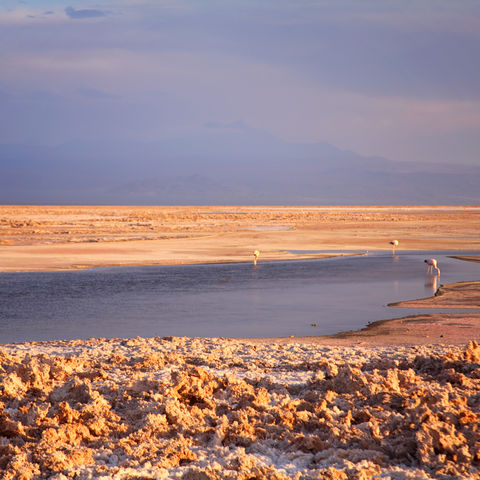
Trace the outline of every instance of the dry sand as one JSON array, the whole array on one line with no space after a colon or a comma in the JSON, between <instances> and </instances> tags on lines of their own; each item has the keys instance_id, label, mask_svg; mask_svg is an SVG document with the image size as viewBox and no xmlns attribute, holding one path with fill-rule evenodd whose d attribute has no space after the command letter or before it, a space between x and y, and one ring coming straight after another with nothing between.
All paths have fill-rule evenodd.
<instances>
[{"instance_id":1,"label":"dry sand","mask_svg":"<svg viewBox=\"0 0 480 480\"><path fill-rule=\"evenodd\" d=\"M480 314L473 312L468 314L431 314L374 323L363 330L326 337L245 340L166 338L39 342L0 346L0 469L4 479L137 479L176 478L185 480L256 479L280 480L293 479L367 480L372 479L479 479L480 471L480 348L471 340L480 339ZM263 260L294 258L287 250L387 249L389 239L398 238L402 249L479 249L479 207L301 208L279 207L137 207L0 207L0 270L9 271L137 264L250 261L253 249L260 248ZM443 308L467 304L478 307L479 281L443 286L436 298L416 301L418 307L441 303Z\"/></svg>"}]
</instances>

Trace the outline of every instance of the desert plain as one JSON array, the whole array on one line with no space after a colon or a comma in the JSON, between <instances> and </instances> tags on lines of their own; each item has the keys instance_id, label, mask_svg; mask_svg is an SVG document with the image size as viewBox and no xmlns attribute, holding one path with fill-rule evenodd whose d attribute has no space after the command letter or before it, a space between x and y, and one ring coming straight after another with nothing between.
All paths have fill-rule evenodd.
<instances>
[{"instance_id":1,"label":"desert plain","mask_svg":"<svg viewBox=\"0 0 480 480\"><path fill-rule=\"evenodd\" d=\"M185 480L254 479L282 480L295 479L365 480L370 479L478 479L480 475L480 348L479 281L442 286L432 299L405 299L405 305L442 306L438 313L403 318L399 307L399 319L369 325L364 330L323 337L259 339L196 339L170 337L32 342L0 346L0 471L4 479L137 479L176 478ZM480 206L400 207L130 207L0 206L0 272L76 269L106 266L175 264L252 261L253 250L261 250L260 262L361 253L390 249L389 240L399 239L399 249L480 251ZM449 313L450 308L468 307L470 313ZM479 261L476 254L462 261ZM301 251L322 251L307 255Z\"/></svg>"},{"instance_id":2,"label":"desert plain","mask_svg":"<svg viewBox=\"0 0 480 480\"><path fill-rule=\"evenodd\" d=\"M0 272L86 268L98 266L154 265L252 261L252 252L257 248L261 253L261 260L282 260L309 257L292 253L296 251L326 251L311 257L327 256L329 251L352 250L359 252L390 249L389 241L399 239L399 249L434 250L448 249L469 250L480 250L480 206L398 207L359 206L346 207L176 206L153 207L89 206L5 206L0 206Z\"/></svg>"}]
</instances>

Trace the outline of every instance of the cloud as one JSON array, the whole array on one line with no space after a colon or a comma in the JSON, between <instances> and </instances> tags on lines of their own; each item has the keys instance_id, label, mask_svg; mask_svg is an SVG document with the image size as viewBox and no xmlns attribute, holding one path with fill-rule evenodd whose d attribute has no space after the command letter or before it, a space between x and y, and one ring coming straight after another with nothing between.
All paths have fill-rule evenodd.
<instances>
[{"instance_id":1,"label":"cloud","mask_svg":"<svg viewBox=\"0 0 480 480\"><path fill-rule=\"evenodd\" d=\"M212 122L214 121L207 122L203 125L207 128L218 129L226 129L243 130L247 130L250 128L246 123L241 120L238 120L230 123Z\"/></svg>"},{"instance_id":2,"label":"cloud","mask_svg":"<svg viewBox=\"0 0 480 480\"><path fill-rule=\"evenodd\" d=\"M80 88L76 90L79 94L85 97L95 100L109 100L121 98L117 95L111 94L103 91L92 88Z\"/></svg>"},{"instance_id":3,"label":"cloud","mask_svg":"<svg viewBox=\"0 0 480 480\"><path fill-rule=\"evenodd\" d=\"M65 12L68 17L72 19L82 19L102 17L106 16L106 13L100 10L92 9L88 9L76 10L72 7L65 8Z\"/></svg>"},{"instance_id":4,"label":"cloud","mask_svg":"<svg viewBox=\"0 0 480 480\"><path fill-rule=\"evenodd\" d=\"M58 95L50 91L44 90L34 90L24 96L25 100L45 102L55 102L61 100L61 96Z\"/></svg>"},{"instance_id":5,"label":"cloud","mask_svg":"<svg viewBox=\"0 0 480 480\"><path fill-rule=\"evenodd\" d=\"M61 101L63 97L51 91L44 89L34 89L36 90L11 92L4 90L0 90L0 101L2 100L15 103L16 105L20 102L56 102Z\"/></svg>"},{"instance_id":6,"label":"cloud","mask_svg":"<svg viewBox=\"0 0 480 480\"><path fill-rule=\"evenodd\" d=\"M13 9L3 9L0 6L0 25L4 25L12 27L26 25L32 26L35 25L46 25L59 24L65 22L65 14L50 10L46 11L32 8L30 7L20 7Z\"/></svg>"},{"instance_id":7,"label":"cloud","mask_svg":"<svg viewBox=\"0 0 480 480\"><path fill-rule=\"evenodd\" d=\"M94 3L36 0L37 7L18 7L17 0L3 0L17 5L9 9L0 7L0 35L9 48L0 53L0 90L15 93L17 124L10 126L7 115L0 110L11 135L25 136L24 123L35 115L37 123L43 122L46 135L96 132L108 127L111 135L155 138L201 126L232 132L242 126L232 121L237 119L291 141L325 140L358 152L412 160L434 158L463 158L478 162L479 140L462 132L480 132L480 64L474 60L480 47L480 3L463 0L450 6L447 0L427 0L411 7L396 6L395 2L380 0L327 0L266 0L260 8L256 0L211 1L201 5L197 1L159 0L106 0ZM52 90L63 97L57 102L49 101L43 92ZM36 90L21 106L25 108L19 112L20 95ZM80 107L83 113L75 124L68 121ZM434 150L435 134L443 148ZM141 122L127 123L132 116L143 118ZM443 8L430 9L438 1Z\"/></svg>"}]
</instances>

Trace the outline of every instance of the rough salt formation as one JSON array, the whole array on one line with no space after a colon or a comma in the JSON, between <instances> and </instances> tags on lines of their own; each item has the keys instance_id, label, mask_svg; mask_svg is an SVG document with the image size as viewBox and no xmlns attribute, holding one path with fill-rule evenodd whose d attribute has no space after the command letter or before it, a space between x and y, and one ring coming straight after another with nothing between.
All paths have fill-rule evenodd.
<instances>
[{"instance_id":1,"label":"rough salt formation","mask_svg":"<svg viewBox=\"0 0 480 480\"><path fill-rule=\"evenodd\" d=\"M301 344L256 344L218 339L139 338L127 340L97 340L6 345L0 348L0 468L5 480L54 479L168 479L197 480L220 479L321 479L340 480L397 479L480 479L480 348L473 341L465 348L434 346L363 348L343 348Z\"/></svg>"}]
</instances>

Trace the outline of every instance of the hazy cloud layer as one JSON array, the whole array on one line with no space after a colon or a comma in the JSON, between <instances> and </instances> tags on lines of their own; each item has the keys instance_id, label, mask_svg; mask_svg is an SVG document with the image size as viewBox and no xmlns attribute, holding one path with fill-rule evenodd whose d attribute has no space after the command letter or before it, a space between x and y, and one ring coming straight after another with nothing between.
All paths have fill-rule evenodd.
<instances>
[{"instance_id":1,"label":"hazy cloud layer","mask_svg":"<svg viewBox=\"0 0 480 480\"><path fill-rule=\"evenodd\" d=\"M59 0L33 0L21 5L15 0L7 0L0 7L0 44L10 46L0 51L0 143L25 142L56 144L75 139L110 139L154 140L185 135L206 126L215 129L229 129L237 119L290 142L326 142L367 155L379 155L398 160L478 164L480 153L480 3L469 1L425 0L421 2L334 0L325 1L255 0L231 1L116 0L82 1L69 5Z\"/></svg>"},{"instance_id":2,"label":"hazy cloud layer","mask_svg":"<svg viewBox=\"0 0 480 480\"><path fill-rule=\"evenodd\" d=\"M72 7L66 7L65 12L69 18L76 19L82 19L102 17L106 15L104 11L93 9L88 9L76 10Z\"/></svg>"}]
</instances>

